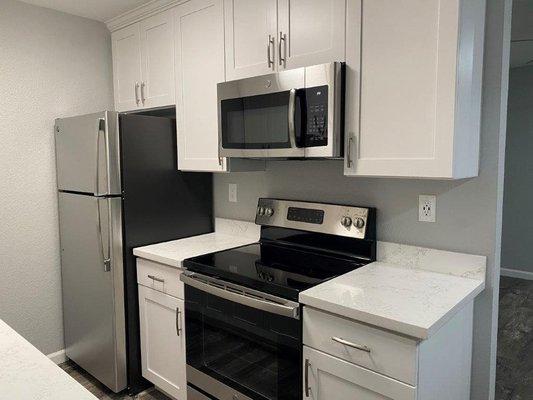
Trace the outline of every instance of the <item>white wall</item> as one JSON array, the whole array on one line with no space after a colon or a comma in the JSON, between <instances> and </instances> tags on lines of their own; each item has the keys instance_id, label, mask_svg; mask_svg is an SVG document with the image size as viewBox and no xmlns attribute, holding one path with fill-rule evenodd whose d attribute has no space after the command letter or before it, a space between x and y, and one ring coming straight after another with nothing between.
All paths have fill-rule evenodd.
<instances>
[{"instance_id":1,"label":"white wall","mask_svg":"<svg viewBox=\"0 0 533 400\"><path fill-rule=\"evenodd\" d=\"M528 211L533 201L533 67L513 68L510 73L508 112L508 121L506 159L502 249L502 267L533 273L533 260L530 252L533 241L533 218Z\"/></svg>"},{"instance_id":2,"label":"white wall","mask_svg":"<svg viewBox=\"0 0 533 400\"><path fill-rule=\"evenodd\" d=\"M46 354L51 353L63 348L63 342L55 165L53 132L54 118L98 111L112 106L112 86L110 36L104 24L11 0L0 0L0 317Z\"/></svg>"},{"instance_id":3,"label":"white wall","mask_svg":"<svg viewBox=\"0 0 533 400\"><path fill-rule=\"evenodd\" d=\"M501 211L503 187L503 164L505 137L508 55L510 36L510 0L489 0L488 4L486 33L480 175L474 179L458 181L440 181L348 178L343 176L342 163L337 161L288 161L267 163L267 172L220 174L215 175L215 214L219 217L253 220L257 199L261 196L373 206L378 208L378 239L462 252L485 255L488 259L487 289L477 300L475 306L475 332L472 400L491 400L494 395L495 357L501 233ZM419 194L437 194L437 220L435 224L417 222L417 198ZM228 183L238 183L238 203L228 203Z\"/></svg>"}]
</instances>

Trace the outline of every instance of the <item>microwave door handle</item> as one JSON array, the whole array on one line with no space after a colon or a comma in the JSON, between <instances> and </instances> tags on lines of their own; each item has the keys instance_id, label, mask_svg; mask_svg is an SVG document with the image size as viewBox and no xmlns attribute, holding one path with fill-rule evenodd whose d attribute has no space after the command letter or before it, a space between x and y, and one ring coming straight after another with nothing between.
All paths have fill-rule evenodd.
<instances>
[{"instance_id":1,"label":"microwave door handle","mask_svg":"<svg viewBox=\"0 0 533 400\"><path fill-rule=\"evenodd\" d=\"M297 148L296 143L295 121L296 97L296 89L291 89L289 93L288 116L288 121L289 139L291 148Z\"/></svg>"}]
</instances>

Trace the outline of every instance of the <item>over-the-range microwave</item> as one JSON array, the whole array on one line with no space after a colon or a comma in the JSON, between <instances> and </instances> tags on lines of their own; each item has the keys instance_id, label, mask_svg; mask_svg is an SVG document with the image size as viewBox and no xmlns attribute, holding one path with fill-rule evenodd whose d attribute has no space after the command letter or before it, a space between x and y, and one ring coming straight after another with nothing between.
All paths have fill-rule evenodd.
<instances>
[{"instance_id":1,"label":"over-the-range microwave","mask_svg":"<svg viewBox=\"0 0 533 400\"><path fill-rule=\"evenodd\" d=\"M221 157L254 158L335 158L343 156L344 101L344 63L334 62L326 64L300 68L267 75L221 83L217 84L219 121L219 151Z\"/></svg>"}]
</instances>

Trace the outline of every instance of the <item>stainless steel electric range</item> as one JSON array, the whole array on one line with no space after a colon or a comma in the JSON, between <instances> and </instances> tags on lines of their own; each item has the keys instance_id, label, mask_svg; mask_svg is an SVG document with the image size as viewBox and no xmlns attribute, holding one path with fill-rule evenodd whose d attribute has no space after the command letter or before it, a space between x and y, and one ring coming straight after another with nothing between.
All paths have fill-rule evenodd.
<instances>
[{"instance_id":1,"label":"stainless steel electric range","mask_svg":"<svg viewBox=\"0 0 533 400\"><path fill-rule=\"evenodd\" d=\"M188 259L183 262L186 269L181 278L185 285L185 319L187 371L189 399L246 400L300 400L302 396L302 326L300 315L299 293L311 287L375 261L376 253L375 231L376 209L370 208L270 199L259 199L255 223L261 225L260 241L253 244Z\"/></svg>"}]
</instances>

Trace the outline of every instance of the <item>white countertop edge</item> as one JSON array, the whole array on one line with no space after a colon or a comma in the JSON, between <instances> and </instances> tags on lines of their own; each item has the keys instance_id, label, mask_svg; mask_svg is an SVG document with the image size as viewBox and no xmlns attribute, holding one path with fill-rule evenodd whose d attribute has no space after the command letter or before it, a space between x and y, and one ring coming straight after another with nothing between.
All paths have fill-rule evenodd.
<instances>
[{"instance_id":1,"label":"white countertop edge","mask_svg":"<svg viewBox=\"0 0 533 400\"><path fill-rule=\"evenodd\" d=\"M423 340L428 339L450 320L454 315L470 302L474 300L485 288L485 281L476 280L480 284L461 300L458 302L443 315L432 325L428 327L422 327L375 314L330 302L310 296L302 292L299 296L299 303L342 317L365 323L370 325Z\"/></svg>"},{"instance_id":2,"label":"white countertop edge","mask_svg":"<svg viewBox=\"0 0 533 400\"><path fill-rule=\"evenodd\" d=\"M215 218L214 225L215 231L188 237L148 245L134 248L133 251L134 256L167 265L176 268L183 268L182 264L184 259L210 253L212 252L225 250L251 244L259 240L260 232L260 227L252 222L226 219L222 218Z\"/></svg>"}]
</instances>

